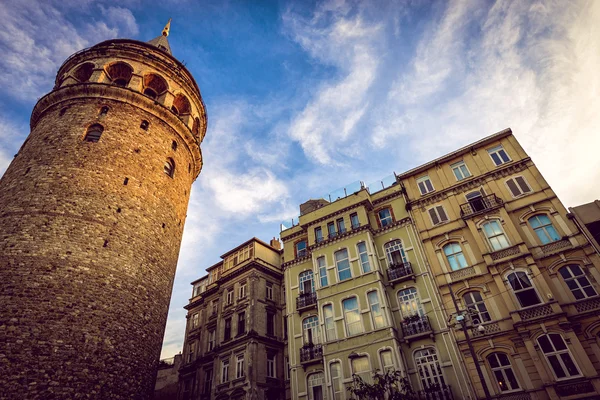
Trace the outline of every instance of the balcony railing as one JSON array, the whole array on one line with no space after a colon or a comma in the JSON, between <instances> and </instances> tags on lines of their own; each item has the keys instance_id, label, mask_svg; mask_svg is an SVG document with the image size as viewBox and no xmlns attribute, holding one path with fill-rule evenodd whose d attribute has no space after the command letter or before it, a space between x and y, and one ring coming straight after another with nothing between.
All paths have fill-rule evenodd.
<instances>
[{"instance_id":1,"label":"balcony railing","mask_svg":"<svg viewBox=\"0 0 600 400\"><path fill-rule=\"evenodd\" d=\"M482 213L503 205L503 200L499 198L494 194L489 195L475 198L466 203L465 203L460 206L461 210L461 217L466 218Z\"/></svg>"},{"instance_id":2,"label":"balcony railing","mask_svg":"<svg viewBox=\"0 0 600 400\"><path fill-rule=\"evenodd\" d=\"M316 293L312 292L308 293L303 293L298 296L296 300L296 306L297 310L305 309L306 308L316 306L317 300L317 298Z\"/></svg>"},{"instance_id":3,"label":"balcony railing","mask_svg":"<svg viewBox=\"0 0 600 400\"><path fill-rule=\"evenodd\" d=\"M309 363L314 361L321 360L323 356L323 350L322 345L318 344L309 344L303 346L300 350L300 363Z\"/></svg>"},{"instance_id":4,"label":"balcony railing","mask_svg":"<svg viewBox=\"0 0 600 400\"><path fill-rule=\"evenodd\" d=\"M413 315L405 318L401 323L404 339L408 339L428 334L432 332L432 329L428 317L426 316Z\"/></svg>"},{"instance_id":5,"label":"balcony railing","mask_svg":"<svg viewBox=\"0 0 600 400\"><path fill-rule=\"evenodd\" d=\"M405 280L410 278L415 275L410 262L406 262L399 264L391 264L389 269L387 270L388 280L390 283Z\"/></svg>"},{"instance_id":6,"label":"balcony railing","mask_svg":"<svg viewBox=\"0 0 600 400\"><path fill-rule=\"evenodd\" d=\"M418 398L421 400L453 400L453 397L451 389L449 385L435 385L429 387L424 390L418 392Z\"/></svg>"}]
</instances>

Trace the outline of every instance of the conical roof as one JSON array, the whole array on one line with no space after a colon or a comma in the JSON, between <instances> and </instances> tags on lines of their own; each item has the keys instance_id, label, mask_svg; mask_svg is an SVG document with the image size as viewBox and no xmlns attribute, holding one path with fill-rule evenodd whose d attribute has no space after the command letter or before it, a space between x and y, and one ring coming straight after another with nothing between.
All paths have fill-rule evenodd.
<instances>
[{"instance_id":1,"label":"conical roof","mask_svg":"<svg viewBox=\"0 0 600 400\"><path fill-rule=\"evenodd\" d=\"M169 54L172 55L169 43L167 38L169 34L170 28L171 20L170 18L168 22L166 25L163 30L161 35L149 41L148 42L148 43L153 45L164 51Z\"/></svg>"}]
</instances>

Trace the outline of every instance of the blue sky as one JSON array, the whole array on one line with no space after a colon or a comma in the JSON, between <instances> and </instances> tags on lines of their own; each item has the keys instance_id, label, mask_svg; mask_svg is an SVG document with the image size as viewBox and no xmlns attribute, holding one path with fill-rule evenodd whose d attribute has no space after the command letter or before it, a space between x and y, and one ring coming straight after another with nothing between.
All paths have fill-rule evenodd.
<instances>
[{"instance_id":1,"label":"blue sky","mask_svg":"<svg viewBox=\"0 0 600 400\"><path fill-rule=\"evenodd\" d=\"M141 1L64 0L60 1L5 0L0 3L0 54L0 172L4 171L28 133L29 115L36 100L52 88L57 67L73 52L110 38L130 38L146 41L159 35L168 17L174 18L169 38L174 56L185 62L199 84L208 112L208 131L203 145L204 169L193 187L165 338L163 358L181 351L185 324L185 305L192 291L189 282L197 278L227 250L255 235L266 241L279 234L279 222L298 216L298 204L359 180L370 183L415 166L509 126L567 207L598 199L600 175L600 1L379 1L252 1L189 1L185 0Z\"/></svg>"}]
</instances>

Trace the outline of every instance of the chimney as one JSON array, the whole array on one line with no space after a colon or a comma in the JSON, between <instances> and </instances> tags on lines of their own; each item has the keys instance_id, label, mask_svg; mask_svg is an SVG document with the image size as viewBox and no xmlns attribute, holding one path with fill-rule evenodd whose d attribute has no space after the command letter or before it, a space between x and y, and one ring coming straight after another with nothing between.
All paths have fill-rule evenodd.
<instances>
[{"instance_id":1,"label":"chimney","mask_svg":"<svg viewBox=\"0 0 600 400\"><path fill-rule=\"evenodd\" d=\"M279 240L274 237L273 238L270 242L270 246L278 250L281 250L281 244Z\"/></svg>"}]
</instances>

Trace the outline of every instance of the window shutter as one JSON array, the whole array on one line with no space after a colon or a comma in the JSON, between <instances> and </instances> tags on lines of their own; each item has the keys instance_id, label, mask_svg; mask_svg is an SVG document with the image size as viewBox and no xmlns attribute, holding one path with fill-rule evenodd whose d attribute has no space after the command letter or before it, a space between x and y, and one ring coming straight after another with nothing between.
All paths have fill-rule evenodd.
<instances>
[{"instance_id":1,"label":"window shutter","mask_svg":"<svg viewBox=\"0 0 600 400\"><path fill-rule=\"evenodd\" d=\"M436 208L432 208L428 210L431 218L434 225L436 225L440 222L436 212L435 209Z\"/></svg>"},{"instance_id":2,"label":"window shutter","mask_svg":"<svg viewBox=\"0 0 600 400\"><path fill-rule=\"evenodd\" d=\"M516 177L515 180L518 185L523 193L527 193L531 192L531 190L523 177Z\"/></svg>"},{"instance_id":3,"label":"window shutter","mask_svg":"<svg viewBox=\"0 0 600 400\"><path fill-rule=\"evenodd\" d=\"M448 221L448 218L443 207L441 206L437 206L436 209L440 218L440 221L443 222Z\"/></svg>"},{"instance_id":4,"label":"window shutter","mask_svg":"<svg viewBox=\"0 0 600 400\"><path fill-rule=\"evenodd\" d=\"M509 188L513 196L514 197L518 196L522 194L520 190L513 179L510 179L506 181L507 185Z\"/></svg>"}]
</instances>

